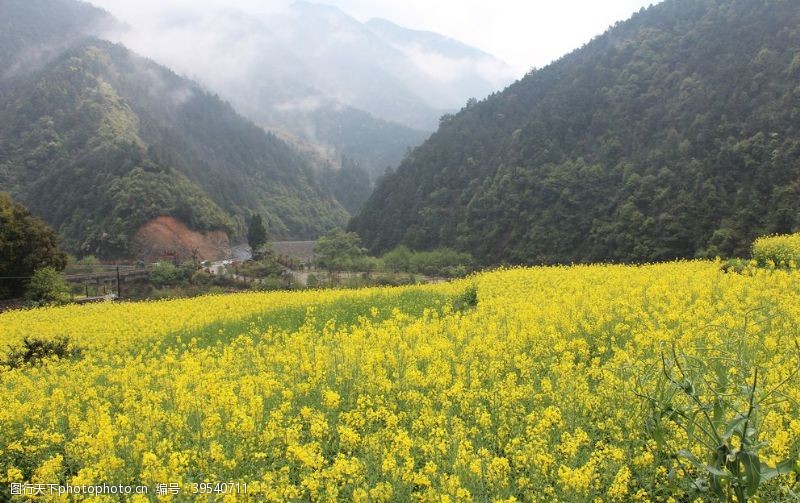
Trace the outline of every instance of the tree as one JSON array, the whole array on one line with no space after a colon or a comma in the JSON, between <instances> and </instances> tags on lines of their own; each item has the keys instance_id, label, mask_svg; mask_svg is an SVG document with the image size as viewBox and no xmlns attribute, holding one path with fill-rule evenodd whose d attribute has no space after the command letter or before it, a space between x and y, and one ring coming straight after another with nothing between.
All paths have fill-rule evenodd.
<instances>
[{"instance_id":1,"label":"tree","mask_svg":"<svg viewBox=\"0 0 800 503\"><path fill-rule=\"evenodd\" d=\"M268 235L262 218L260 214L254 214L251 219L248 229L248 243L251 248L254 257L261 254L262 250L268 241Z\"/></svg>"},{"instance_id":2,"label":"tree","mask_svg":"<svg viewBox=\"0 0 800 503\"><path fill-rule=\"evenodd\" d=\"M41 220L35 217L22 205L14 202L8 194L0 193L0 278L13 278L11 279L0 279L0 298L16 298L22 296L29 282L27 278L33 277L35 271L49 266L56 271L62 271L67 265L67 255L59 249L57 236L53 230Z\"/></svg>"},{"instance_id":3,"label":"tree","mask_svg":"<svg viewBox=\"0 0 800 503\"><path fill-rule=\"evenodd\" d=\"M326 236L319 239L314 248L317 265L333 274L345 270L351 269L356 262L366 257L366 250L362 247L360 238L356 233L350 232L337 228L332 231Z\"/></svg>"},{"instance_id":4,"label":"tree","mask_svg":"<svg viewBox=\"0 0 800 503\"><path fill-rule=\"evenodd\" d=\"M36 305L58 305L67 303L69 300L69 286L59 272L50 266L36 270L31 280L25 293L25 299L30 302Z\"/></svg>"}]
</instances>

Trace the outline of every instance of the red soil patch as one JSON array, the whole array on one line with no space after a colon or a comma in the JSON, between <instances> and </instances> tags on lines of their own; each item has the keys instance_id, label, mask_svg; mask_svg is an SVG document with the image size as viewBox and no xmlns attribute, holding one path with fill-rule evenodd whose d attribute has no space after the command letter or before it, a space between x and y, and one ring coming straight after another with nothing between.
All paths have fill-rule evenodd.
<instances>
[{"instance_id":1,"label":"red soil patch","mask_svg":"<svg viewBox=\"0 0 800 503\"><path fill-rule=\"evenodd\" d=\"M148 222L138 229L132 240L133 244L132 249L135 255L139 258L147 260L154 260L167 253L178 253L180 260L189 260L192 256L192 251L196 249L199 260L219 260L228 258L230 254L230 243L227 234L221 231L211 231L202 233L191 230L183 223L172 217L162 216Z\"/></svg>"}]
</instances>

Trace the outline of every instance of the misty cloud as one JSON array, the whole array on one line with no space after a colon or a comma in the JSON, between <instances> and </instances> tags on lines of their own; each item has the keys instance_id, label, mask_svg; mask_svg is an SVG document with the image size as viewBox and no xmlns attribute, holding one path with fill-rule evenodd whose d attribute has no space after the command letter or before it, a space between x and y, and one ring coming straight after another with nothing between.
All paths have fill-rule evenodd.
<instances>
[{"instance_id":1,"label":"misty cloud","mask_svg":"<svg viewBox=\"0 0 800 503\"><path fill-rule=\"evenodd\" d=\"M347 105L366 111L377 117L424 130L433 130L441 113L460 107L468 97L482 97L512 81L510 69L490 56L454 58L427 48L415 50L389 43L364 24L335 7L303 2L237 2L234 7L226 2L207 0L198 3L181 1L164 3L147 0L135 6L115 0L97 0L98 4L107 7L125 23L125 27L106 34L106 38L122 44L201 83L229 100L241 111L265 127L283 126L289 110L304 113L315 111L324 103L333 109ZM477 54L486 54L471 48Z\"/></svg>"},{"instance_id":2,"label":"misty cloud","mask_svg":"<svg viewBox=\"0 0 800 503\"><path fill-rule=\"evenodd\" d=\"M452 84L471 75L479 75L493 88L500 89L514 79L516 73L503 62L493 58L484 57L474 58L459 58L449 57L443 54L431 51L420 45L398 47L410 58L414 65L427 75L445 84Z\"/></svg>"},{"instance_id":3,"label":"misty cloud","mask_svg":"<svg viewBox=\"0 0 800 503\"><path fill-rule=\"evenodd\" d=\"M303 98L296 100L279 103L273 106L277 111L284 112L291 112L295 111L304 112L312 112L317 110L325 104L325 100L318 96L312 96L310 97Z\"/></svg>"}]
</instances>

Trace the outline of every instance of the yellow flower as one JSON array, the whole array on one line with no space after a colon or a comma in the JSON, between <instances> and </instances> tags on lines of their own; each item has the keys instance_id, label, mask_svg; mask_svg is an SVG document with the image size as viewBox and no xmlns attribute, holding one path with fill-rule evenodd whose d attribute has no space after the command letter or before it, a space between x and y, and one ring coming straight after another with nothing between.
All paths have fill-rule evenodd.
<instances>
[{"instance_id":1,"label":"yellow flower","mask_svg":"<svg viewBox=\"0 0 800 503\"><path fill-rule=\"evenodd\" d=\"M486 472L486 478L489 486L496 490L500 490L506 488L509 484L509 478L511 470L508 459L501 457L494 457L489 463Z\"/></svg>"},{"instance_id":2,"label":"yellow flower","mask_svg":"<svg viewBox=\"0 0 800 503\"><path fill-rule=\"evenodd\" d=\"M339 405L341 400L339 394L332 390L328 389L323 391L323 403L327 409L336 409Z\"/></svg>"},{"instance_id":3,"label":"yellow flower","mask_svg":"<svg viewBox=\"0 0 800 503\"><path fill-rule=\"evenodd\" d=\"M22 471L15 467L11 467L6 470L6 475L5 482L11 483L12 482L18 482L23 480L24 478Z\"/></svg>"},{"instance_id":4,"label":"yellow flower","mask_svg":"<svg viewBox=\"0 0 800 503\"><path fill-rule=\"evenodd\" d=\"M361 436L354 430L348 426L340 425L337 428L340 446L344 451L350 453L359 447L359 443L361 442Z\"/></svg>"},{"instance_id":5,"label":"yellow flower","mask_svg":"<svg viewBox=\"0 0 800 503\"><path fill-rule=\"evenodd\" d=\"M608 491L608 495L614 500L623 500L628 494L628 487L631 477L631 472L627 466L624 466L619 469Z\"/></svg>"},{"instance_id":6,"label":"yellow flower","mask_svg":"<svg viewBox=\"0 0 800 503\"><path fill-rule=\"evenodd\" d=\"M377 503L385 503L391 501L393 496L393 490L391 484L384 482L380 482L374 487L369 490L369 495L372 500Z\"/></svg>"},{"instance_id":7,"label":"yellow flower","mask_svg":"<svg viewBox=\"0 0 800 503\"><path fill-rule=\"evenodd\" d=\"M712 366L728 360L706 360L710 350L728 347L735 334L743 334L748 357L759 364L759 389L768 390L791 376L796 366L793 337L800 322L800 270L754 268L744 274L724 273L719 262L692 261L642 266L604 265L502 269L439 285L353 290L251 293L143 303L113 303L0 313L0 362L32 334L45 340L67 335L81 355L1 374L0 386L0 483L20 482L85 484L118 481L176 484L186 491L192 481L247 483L247 492L218 495L224 500L309 501L508 501L511 493L537 501L625 501L686 500L691 479L648 438L642 414L648 407L636 394L650 376L662 376L662 355L672 346L710 367L696 382L718 382L720 374L734 384L752 379L753 368ZM771 466L790 455L792 443L800 434L800 379L794 378L782 391L783 399L764 403L759 411L760 458ZM668 451L685 449L706 460L709 450L677 425L663 421L663 443ZM783 485L796 483L793 475L762 481L758 491L764 501L780 497ZM452 298L474 284L480 292L478 306L468 310L452 310ZM700 384L699 397L709 401L711 392Z\"/></svg>"}]
</instances>

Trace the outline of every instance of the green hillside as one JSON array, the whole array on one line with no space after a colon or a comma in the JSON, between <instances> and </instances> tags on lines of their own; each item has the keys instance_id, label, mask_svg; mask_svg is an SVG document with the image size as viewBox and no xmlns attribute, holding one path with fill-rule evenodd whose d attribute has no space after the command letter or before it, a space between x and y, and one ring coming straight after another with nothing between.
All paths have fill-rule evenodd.
<instances>
[{"instance_id":1,"label":"green hillside","mask_svg":"<svg viewBox=\"0 0 800 503\"><path fill-rule=\"evenodd\" d=\"M472 103L455 116L444 118L438 132L408 157L395 173L384 178L361 213L349 224L373 251L383 251L401 243L418 248L453 246L472 251L485 262L546 263L601 260L640 261L714 255L745 255L755 235L798 230L800 219L800 9L790 0L667 0L619 24L581 48L481 102Z\"/></svg>"},{"instance_id":2,"label":"green hillside","mask_svg":"<svg viewBox=\"0 0 800 503\"><path fill-rule=\"evenodd\" d=\"M10 29L0 37L0 49L10 70L0 78L0 191L7 191L59 231L68 250L105 256L126 256L132 234L145 222L160 215L174 216L196 231L223 230L235 238L243 235L245 217L254 210L269 218L271 235L283 238L312 238L346 221L348 214L325 185L332 175L316 167L311 159L239 116L228 104L186 79L117 45L83 36L100 22L112 22L105 12L82 3L60 0L38 0L28 3L11 1L0 6ZM18 65L10 60L13 55L64 47L68 48L39 59L37 65Z\"/></svg>"},{"instance_id":3,"label":"green hillside","mask_svg":"<svg viewBox=\"0 0 800 503\"><path fill-rule=\"evenodd\" d=\"M69 249L109 255L125 253L131 234L144 222L159 215L175 216L196 230L226 230L236 235L242 234L244 217L251 210L268 215L275 236L311 238L344 221L347 213L320 184L321 175L300 155L283 142L238 116L229 105L175 74L116 45L94 39L67 52L32 77L21 82L0 101L0 190L8 190L61 233Z\"/></svg>"}]
</instances>

